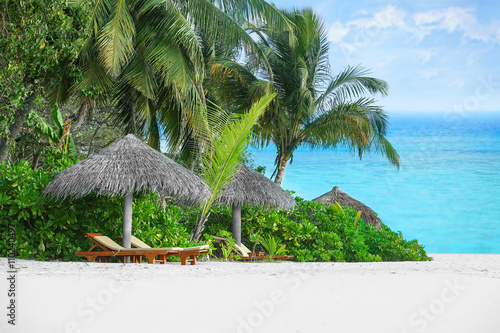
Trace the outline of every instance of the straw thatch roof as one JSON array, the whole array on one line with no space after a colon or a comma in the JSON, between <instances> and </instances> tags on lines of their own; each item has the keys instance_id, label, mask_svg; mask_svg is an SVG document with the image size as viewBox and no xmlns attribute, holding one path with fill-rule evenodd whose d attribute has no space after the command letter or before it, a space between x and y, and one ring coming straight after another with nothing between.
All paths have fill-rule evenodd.
<instances>
[{"instance_id":1,"label":"straw thatch roof","mask_svg":"<svg viewBox=\"0 0 500 333\"><path fill-rule=\"evenodd\" d=\"M211 192L208 186L196 175L177 163L147 145L131 133L120 140L105 148L99 152L61 172L45 189L44 194L60 198L80 198L96 190L98 195L123 196L131 192L155 191L161 195L175 197L180 204L196 204L209 198Z\"/></svg>"},{"instance_id":2,"label":"straw thatch roof","mask_svg":"<svg viewBox=\"0 0 500 333\"><path fill-rule=\"evenodd\" d=\"M233 182L227 186L222 195L218 198L217 202L223 204L247 204L259 206L264 206L287 209L294 207L295 203L294 199L285 191L279 186L264 176L242 164L241 164L236 174Z\"/></svg>"},{"instance_id":3,"label":"straw thatch roof","mask_svg":"<svg viewBox=\"0 0 500 333\"><path fill-rule=\"evenodd\" d=\"M354 208L362 212L361 218L367 223L373 225L377 229L381 227L381 221L373 210L359 201L353 198L341 190L336 185L330 192L326 193L319 197L312 200L314 201L326 203L334 203L336 200L340 205Z\"/></svg>"}]
</instances>

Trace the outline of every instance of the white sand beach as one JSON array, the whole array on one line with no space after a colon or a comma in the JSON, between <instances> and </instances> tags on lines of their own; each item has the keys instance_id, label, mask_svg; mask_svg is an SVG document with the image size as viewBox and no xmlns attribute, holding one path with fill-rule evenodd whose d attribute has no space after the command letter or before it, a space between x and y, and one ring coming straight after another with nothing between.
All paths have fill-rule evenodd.
<instances>
[{"instance_id":1,"label":"white sand beach","mask_svg":"<svg viewBox=\"0 0 500 333\"><path fill-rule=\"evenodd\" d=\"M245 263L200 261L194 266L182 266L177 262L164 265L49 262L17 260L15 311L15 326L8 324L9 278L7 258L0 258L1 276L0 288L3 312L0 328L0 332L34 332L38 333L89 332L102 332L106 329L115 332L252 332L400 332L467 332L500 333L500 255L434 255L433 262L339 263Z\"/></svg>"}]
</instances>

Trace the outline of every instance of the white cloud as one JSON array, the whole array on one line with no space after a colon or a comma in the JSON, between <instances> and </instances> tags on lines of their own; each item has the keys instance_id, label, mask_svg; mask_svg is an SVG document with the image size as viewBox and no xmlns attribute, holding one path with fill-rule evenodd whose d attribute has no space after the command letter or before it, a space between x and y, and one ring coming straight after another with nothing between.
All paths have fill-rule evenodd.
<instances>
[{"instance_id":1,"label":"white cloud","mask_svg":"<svg viewBox=\"0 0 500 333\"><path fill-rule=\"evenodd\" d=\"M421 60L425 63L429 61L435 53L435 52L432 51L427 49L420 49L415 51L419 59L420 60Z\"/></svg>"},{"instance_id":2,"label":"white cloud","mask_svg":"<svg viewBox=\"0 0 500 333\"><path fill-rule=\"evenodd\" d=\"M478 40L486 42L495 41L500 43L499 33L500 23L497 21L487 25L479 23L476 17L475 9L471 8L450 7L443 9L413 14L413 19L415 23L415 27L414 32L418 40L420 41L435 30L447 31L448 33L461 32L466 37L473 40Z\"/></svg>"},{"instance_id":3,"label":"white cloud","mask_svg":"<svg viewBox=\"0 0 500 333\"><path fill-rule=\"evenodd\" d=\"M363 9L359 10L358 12L354 13L354 16L359 15L369 15L369 12L367 10Z\"/></svg>"},{"instance_id":4,"label":"white cloud","mask_svg":"<svg viewBox=\"0 0 500 333\"><path fill-rule=\"evenodd\" d=\"M343 26L341 22L336 21L331 27L328 32L328 40L334 43L338 43L342 42L343 38L349 33L350 29L350 28Z\"/></svg>"},{"instance_id":5,"label":"white cloud","mask_svg":"<svg viewBox=\"0 0 500 333\"><path fill-rule=\"evenodd\" d=\"M344 24L338 21L333 24L329 31L328 39L339 46L342 51L348 58L352 57L353 53L370 49L373 44L382 42L385 34L393 27L407 30L405 22L406 12L392 5L388 5L373 13L371 17L367 17L359 19L348 21ZM356 13L362 16L366 11Z\"/></svg>"},{"instance_id":6,"label":"white cloud","mask_svg":"<svg viewBox=\"0 0 500 333\"><path fill-rule=\"evenodd\" d=\"M465 78L459 77L449 83L448 86L454 89L460 89L464 87L466 82Z\"/></svg>"},{"instance_id":7,"label":"white cloud","mask_svg":"<svg viewBox=\"0 0 500 333\"><path fill-rule=\"evenodd\" d=\"M354 20L347 22L346 26L355 26L362 29L366 29L374 27L383 28L389 28L394 26L405 29L406 25L404 20L406 16L406 12L398 8L393 5L388 5L380 10L374 13L372 17Z\"/></svg>"},{"instance_id":8,"label":"white cloud","mask_svg":"<svg viewBox=\"0 0 500 333\"><path fill-rule=\"evenodd\" d=\"M426 37L437 31L444 31L450 34L455 33L461 33L463 37L472 40L487 42L495 42L500 44L500 21L497 20L487 24L478 21L475 8L452 7L415 13L410 15L400 7L393 5L388 5L369 15L366 11L357 12L358 19L348 21L343 24L338 21L333 24L329 32L329 40L335 43L342 42L349 33L357 31L357 34L364 34L371 38L377 35L381 35L383 30L391 31L398 30L411 32L417 41L421 41Z\"/></svg>"},{"instance_id":9,"label":"white cloud","mask_svg":"<svg viewBox=\"0 0 500 333\"><path fill-rule=\"evenodd\" d=\"M418 71L418 73L421 77L425 79L429 79L438 75L440 73L436 70L420 70L422 71Z\"/></svg>"}]
</instances>

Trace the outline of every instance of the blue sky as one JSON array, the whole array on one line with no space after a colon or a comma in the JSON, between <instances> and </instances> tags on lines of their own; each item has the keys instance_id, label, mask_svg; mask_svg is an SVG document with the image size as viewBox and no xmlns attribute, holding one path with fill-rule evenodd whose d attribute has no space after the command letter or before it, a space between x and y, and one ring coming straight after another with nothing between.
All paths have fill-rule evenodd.
<instances>
[{"instance_id":1,"label":"blue sky","mask_svg":"<svg viewBox=\"0 0 500 333\"><path fill-rule=\"evenodd\" d=\"M459 1L437 0L399 1L366 1L278 0L272 2L279 8L313 8L326 23L329 29L329 38L331 42L330 61L333 70L337 72L348 65L361 65L372 70L372 75L389 82L389 96L380 99L379 103L389 112L406 111L436 111L468 114L478 111L500 111L500 1Z\"/></svg>"}]
</instances>

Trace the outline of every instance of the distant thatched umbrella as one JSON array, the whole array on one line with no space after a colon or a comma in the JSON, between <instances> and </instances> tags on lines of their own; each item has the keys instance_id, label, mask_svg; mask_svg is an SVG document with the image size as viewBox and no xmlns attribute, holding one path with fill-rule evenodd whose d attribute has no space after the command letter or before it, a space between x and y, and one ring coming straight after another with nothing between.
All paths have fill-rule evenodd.
<instances>
[{"instance_id":1,"label":"distant thatched umbrella","mask_svg":"<svg viewBox=\"0 0 500 333\"><path fill-rule=\"evenodd\" d=\"M353 198L341 190L336 185L331 191L317 198L313 199L313 201L321 202L326 203L333 203L336 201L340 204L344 206L352 207L362 212L361 218L367 223L373 225L377 229L381 227L381 221L373 210L359 201Z\"/></svg>"},{"instance_id":2,"label":"distant thatched umbrella","mask_svg":"<svg viewBox=\"0 0 500 333\"><path fill-rule=\"evenodd\" d=\"M225 189L222 195L218 198L217 203L226 204L231 204L233 209L233 237L239 246L241 243L241 204L247 204L259 206L264 206L287 209L294 207L295 203L294 199L285 191L279 186L262 175L242 164L239 168L232 183Z\"/></svg>"},{"instance_id":3,"label":"distant thatched umbrella","mask_svg":"<svg viewBox=\"0 0 500 333\"><path fill-rule=\"evenodd\" d=\"M75 198L82 197L96 190L98 195L124 196L123 241L123 246L129 249L130 243L132 216L132 206L133 192L155 191L161 195L175 197L180 204L196 204L209 198L211 193L209 187L197 176L182 166L147 145L133 135L130 134L86 159L70 167L57 175L44 191L44 195L50 195L63 199L68 197Z\"/></svg>"}]
</instances>

